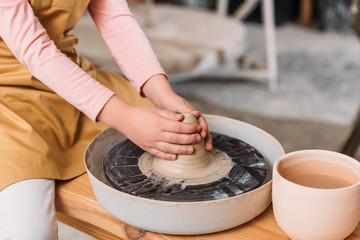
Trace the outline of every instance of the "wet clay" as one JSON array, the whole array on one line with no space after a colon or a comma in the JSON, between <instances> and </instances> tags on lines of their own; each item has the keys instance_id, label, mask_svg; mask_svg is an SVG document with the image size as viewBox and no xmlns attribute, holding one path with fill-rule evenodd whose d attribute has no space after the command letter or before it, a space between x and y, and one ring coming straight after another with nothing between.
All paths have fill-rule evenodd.
<instances>
[{"instance_id":1,"label":"wet clay","mask_svg":"<svg viewBox=\"0 0 360 240\"><path fill-rule=\"evenodd\" d=\"M152 161L154 170L165 176L171 177L182 178L201 178L217 171L221 165L220 166L220 161L224 156L218 153L211 153L206 150L204 138L198 143L193 145L194 150L192 154L188 155L183 155L179 154L177 160L171 161L166 160L156 157ZM183 122L188 123L195 124L199 124L196 116L190 113L181 113L185 116ZM233 166L229 166L223 175L228 173ZM215 174L215 178L211 180L218 180L221 176ZM152 156L148 156L145 154L144 158L148 158Z\"/></svg>"},{"instance_id":2,"label":"wet clay","mask_svg":"<svg viewBox=\"0 0 360 240\"><path fill-rule=\"evenodd\" d=\"M279 172L282 176L288 180L297 184L309 187L316 188L330 189L347 187L357 183L360 179L354 174L348 170L335 164L328 163L323 161L310 160L288 166L285 164L279 164Z\"/></svg>"},{"instance_id":3,"label":"wet clay","mask_svg":"<svg viewBox=\"0 0 360 240\"><path fill-rule=\"evenodd\" d=\"M200 163L197 163L196 159L192 162L190 157L186 156L185 164L174 161L167 161L145 152L139 159L139 167L143 174L149 177L154 173L159 176L165 177L173 183L181 183L183 187L190 185L194 185L210 183L220 179L228 174L234 165L231 158L223 151L217 149L208 154L208 158L200 160ZM207 163L200 167L203 162Z\"/></svg>"}]
</instances>

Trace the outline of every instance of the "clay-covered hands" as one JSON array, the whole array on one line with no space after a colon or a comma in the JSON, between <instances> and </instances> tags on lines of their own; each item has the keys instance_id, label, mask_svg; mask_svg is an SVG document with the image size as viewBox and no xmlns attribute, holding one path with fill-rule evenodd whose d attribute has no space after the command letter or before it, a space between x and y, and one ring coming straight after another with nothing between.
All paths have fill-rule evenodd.
<instances>
[{"instance_id":1,"label":"clay-covered hands","mask_svg":"<svg viewBox=\"0 0 360 240\"><path fill-rule=\"evenodd\" d=\"M142 149L158 157L169 160L175 160L178 154L190 154L194 151L192 144L200 142L202 137L206 139L206 147L209 151L213 151L211 137L208 130L206 121L201 114L182 98L174 93L164 75L156 75L147 82L143 87L142 92L158 107L144 107L131 105L119 97L115 95L110 99L99 114L97 119L109 126L121 132ZM185 116L176 112L192 112L199 120L199 125L181 122Z\"/></svg>"},{"instance_id":2,"label":"clay-covered hands","mask_svg":"<svg viewBox=\"0 0 360 240\"><path fill-rule=\"evenodd\" d=\"M198 118L199 124L201 128L201 137L205 139L206 143L206 149L211 152L213 149L211 136L205 119L199 111L198 111L190 104L183 98L176 94L171 87L167 79L164 75L160 74L154 76L147 81L142 88L142 91L146 97L150 99L157 107L179 113L184 112L189 112L194 114Z\"/></svg>"}]
</instances>

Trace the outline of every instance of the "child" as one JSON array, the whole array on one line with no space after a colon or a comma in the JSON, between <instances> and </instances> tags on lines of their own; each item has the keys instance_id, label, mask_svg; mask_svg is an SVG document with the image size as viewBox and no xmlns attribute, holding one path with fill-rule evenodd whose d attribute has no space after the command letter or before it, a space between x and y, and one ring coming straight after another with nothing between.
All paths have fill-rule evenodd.
<instances>
[{"instance_id":1,"label":"child","mask_svg":"<svg viewBox=\"0 0 360 240\"><path fill-rule=\"evenodd\" d=\"M98 121L121 132L143 149L164 159L175 160L178 154L191 154L193 150L191 144L198 142L205 137L207 150L212 151L211 138L204 118L185 100L174 93L169 84L166 75L155 56L146 38L129 10L125 0L0 0L0 156L0 239L57 239L57 233L54 203L54 179L69 179L84 173L83 154L87 145L101 130ZM71 34L71 30L87 8L118 64L132 84L112 73L95 68L88 60L78 56L75 49L77 38ZM193 112L199 119L200 126L182 123L183 116L176 112Z\"/></svg>"}]
</instances>

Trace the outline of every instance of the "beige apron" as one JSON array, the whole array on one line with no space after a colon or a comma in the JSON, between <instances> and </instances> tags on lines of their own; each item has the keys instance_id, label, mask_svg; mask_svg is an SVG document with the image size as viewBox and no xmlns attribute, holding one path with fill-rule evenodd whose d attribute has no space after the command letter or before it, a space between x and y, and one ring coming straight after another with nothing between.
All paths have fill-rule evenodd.
<instances>
[{"instance_id":1,"label":"beige apron","mask_svg":"<svg viewBox=\"0 0 360 240\"><path fill-rule=\"evenodd\" d=\"M82 113L64 100L42 83L32 76L27 67L18 62L0 38L0 190L13 183L22 180L32 178L48 178L65 180L79 175L85 172L83 157L86 146L104 128L90 120ZM88 73L97 80L114 91L121 97L130 103L136 105L150 105L149 101L140 97L130 83L116 74L95 68L89 61L77 55L75 48L78 39L71 34L71 30L87 8L89 0L32 0L31 4L36 15L47 30L50 37L56 44L59 49Z\"/></svg>"}]
</instances>

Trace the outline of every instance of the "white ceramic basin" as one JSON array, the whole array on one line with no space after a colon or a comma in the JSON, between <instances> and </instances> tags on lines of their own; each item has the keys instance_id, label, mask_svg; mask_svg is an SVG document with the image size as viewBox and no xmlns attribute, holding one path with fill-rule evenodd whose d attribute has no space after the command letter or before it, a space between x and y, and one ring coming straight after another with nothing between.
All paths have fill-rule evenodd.
<instances>
[{"instance_id":1,"label":"white ceramic basin","mask_svg":"<svg viewBox=\"0 0 360 240\"><path fill-rule=\"evenodd\" d=\"M107 152L126 137L114 129L107 129L96 137L89 145L85 153L85 163L90 180L96 197L100 203L107 211L120 220L130 225L150 231L169 234L184 235L189 235L210 233L224 230L235 227L249 221L259 215L267 208L271 201L271 189L272 167L276 159L284 154L284 150L278 141L268 133L254 126L243 122L228 118L211 115L204 115L207 121L210 130L228 135L239 139L255 147L265 158L267 165L267 174L266 178L260 187L240 195L224 199L199 202L177 202L159 201L138 197L121 192L111 187L105 178L102 169L102 162Z\"/></svg>"}]
</instances>

